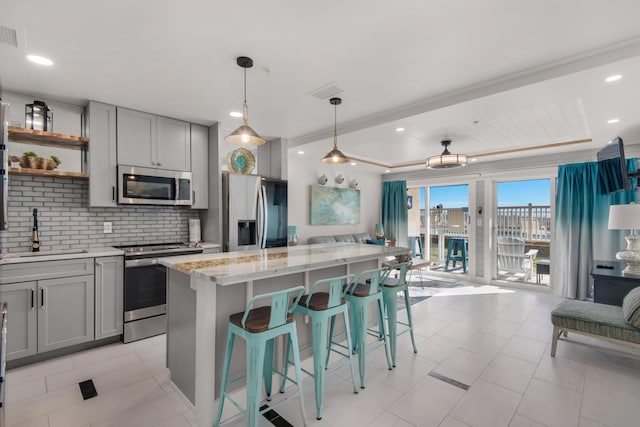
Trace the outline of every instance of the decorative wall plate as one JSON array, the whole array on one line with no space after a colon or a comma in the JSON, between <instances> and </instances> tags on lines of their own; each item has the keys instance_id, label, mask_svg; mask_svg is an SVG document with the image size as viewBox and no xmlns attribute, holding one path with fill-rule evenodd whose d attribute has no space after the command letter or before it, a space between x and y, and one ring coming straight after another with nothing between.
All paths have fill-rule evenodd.
<instances>
[{"instance_id":1,"label":"decorative wall plate","mask_svg":"<svg viewBox=\"0 0 640 427\"><path fill-rule=\"evenodd\" d=\"M255 158L253 154L248 150L244 148L239 148L230 153L228 160L228 165L230 170L234 172L247 174L253 172L255 165Z\"/></svg>"}]
</instances>

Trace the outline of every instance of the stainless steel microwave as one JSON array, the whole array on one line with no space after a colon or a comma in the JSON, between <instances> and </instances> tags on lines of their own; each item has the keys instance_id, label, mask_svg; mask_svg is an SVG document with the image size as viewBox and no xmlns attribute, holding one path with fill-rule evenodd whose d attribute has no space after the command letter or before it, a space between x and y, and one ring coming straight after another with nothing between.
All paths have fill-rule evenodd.
<instances>
[{"instance_id":1,"label":"stainless steel microwave","mask_svg":"<svg viewBox=\"0 0 640 427\"><path fill-rule=\"evenodd\" d=\"M154 205L192 205L191 172L186 172L129 166L125 165L118 165L118 204Z\"/></svg>"}]
</instances>

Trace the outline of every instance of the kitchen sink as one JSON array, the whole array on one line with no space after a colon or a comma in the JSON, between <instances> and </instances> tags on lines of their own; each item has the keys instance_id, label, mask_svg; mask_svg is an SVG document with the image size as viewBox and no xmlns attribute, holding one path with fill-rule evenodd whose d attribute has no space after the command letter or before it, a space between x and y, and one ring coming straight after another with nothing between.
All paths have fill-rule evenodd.
<instances>
[{"instance_id":1,"label":"kitchen sink","mask_svg":"<svg viewBox=\"0 0 640 427\"><path fill-rule=\"evenodd\" d=\"M64 250L52 250L36 252L27 252L11 254L4 255L3 258L26 258L46 256L59 255L74 254L78 254L87 253L87 249L68 249Z\"/></svg>"}]
</instances>

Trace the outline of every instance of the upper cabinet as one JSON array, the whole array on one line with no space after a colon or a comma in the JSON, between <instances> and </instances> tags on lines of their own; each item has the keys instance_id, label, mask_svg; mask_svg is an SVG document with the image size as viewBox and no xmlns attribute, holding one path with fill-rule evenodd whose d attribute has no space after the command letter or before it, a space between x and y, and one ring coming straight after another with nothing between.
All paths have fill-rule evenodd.
<instances>
[{"instance_id":1,"label":"upper cabinet","mask_svg":"<svg viewBox=\"0 0 640 427\"><path fill-rule=\"evenodd\" d=\"M191 124L191 159L192 181L192 189L193 193L192 198L193 204L192 209L208 209L209 205L208 191L209 173L208 161L209 159L209 143L208 128L200 125Z\"/></svg>"},{"instance_id":2,"label":"upper cabinet","mask_svg":"<svg viewBox=\"0 0 640 427\"><path fill-rule=\"evenodd\" d=\"M117 155L119 164L144 167L153 167L181 171L191 171L190 141L190 127L189 123L132 110L117 107Z\"/></svg>"},{"instance_id":3,"label":"upper cabinet","mask_svg":"<svg viewBox=\"0 0 640 427\"><path fill-rule=\"evenodd\" d=\"M157 119L157 135L156 154L157 162L156 166L165 169L184 171L191 171L191 144L190 123L158 116Z\"/></svg>"},{"instance_id":4,"label":"upper cabinet","mask_svg":"<svg viewBox=\"0 0 640 427\"><path fill-rule=\"evenodd\" d=\"M85 112L86 124L85 134L92 138L91 148L88 152L88 171L90 176L89 183L89 207L115 207L117 203L116 185L117 179L116 136L116 107L109 105L91 101L86 108Z\"/></svg>"}]
</instances>

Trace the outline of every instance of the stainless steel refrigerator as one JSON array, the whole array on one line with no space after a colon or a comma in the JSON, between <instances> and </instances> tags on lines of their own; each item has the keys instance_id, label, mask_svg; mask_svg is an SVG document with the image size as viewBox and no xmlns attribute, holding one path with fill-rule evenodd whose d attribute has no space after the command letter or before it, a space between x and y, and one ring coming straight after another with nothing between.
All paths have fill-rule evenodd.
<instances>
[{"instance_id":1,"label":"stainless steel refrigerator","mask_svg":"<svg viewBox=\"0 0 640 427\"><path fill-rule=\"evenodd\" d=\"M223 251L234 251L287 246L287 181L262 177L255 175L249 175L229 173L223 173L223 187L222 191L223 209Z\"/></svg>"}]
</instances>

